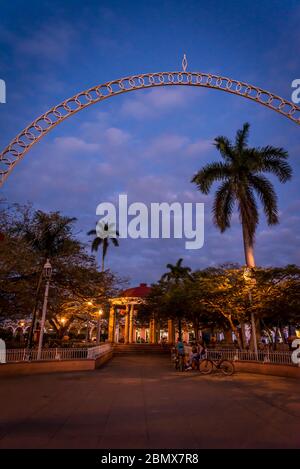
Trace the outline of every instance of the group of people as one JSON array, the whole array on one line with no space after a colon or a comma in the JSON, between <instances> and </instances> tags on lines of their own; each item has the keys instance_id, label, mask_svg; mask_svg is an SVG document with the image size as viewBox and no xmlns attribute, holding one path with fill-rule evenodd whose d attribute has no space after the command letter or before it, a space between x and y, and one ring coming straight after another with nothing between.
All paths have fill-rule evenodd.
<instances>
[{"instance_id":1,"label":"group of people","mask_svg":"<svg viewBox=\"0 0 300 469\"><path fill-rule=\"evenodd\" d=\"M175 360L180 358L183 360L184 368L187 371L194 369L199 369L199 364L201 360L206 354L206 350L203 343L198 342L193 344L191 351L187 356L184 344L181 339L178 339L176 344L175 351Z\"/></svg>"}]
</instances>

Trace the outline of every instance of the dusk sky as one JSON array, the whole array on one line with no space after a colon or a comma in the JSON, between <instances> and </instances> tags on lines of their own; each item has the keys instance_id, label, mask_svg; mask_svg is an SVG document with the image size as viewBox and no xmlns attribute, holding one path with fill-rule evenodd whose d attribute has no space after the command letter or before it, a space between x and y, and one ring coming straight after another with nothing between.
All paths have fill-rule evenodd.
<instances>
[{"instance_id":1,"label":"dusk sky","mask_svg":"<svg viewBox=\"0 0 300 469\"><path fill-rule=\"evenodd\" d=\"M156 281L165 270L165 265L183 256L184 263L195 269L228 262L244 263L241 229L236 211L230 231L222 235L211 222L211 209L214 191L208 196L201 195L190 182L193 174L208 162L218 160L219 156L212 143L216 136L225 135L231 139L246 120L251 124L249 144L253 146L271 145L284 147L289 153L294 173L292 181L282 186L273 178L279 198L280 224L270 228L266 226L263 214L256 237L256 262L260 266L300 263L299 235L300 221L300 127L284 117L258 104L237 96L215 90L187 87L163 87L126 93L91 106L59 125L34 147L16 167L3 186L1 195L9 202L32 202L36 208L48 211L57 210L78 219L76 231L82 240L87 240L86 232L94 227L97 219L95 209L100 202L116 202L119 193L127 193L130 202L205 202L205 246L197 251L185 250L185 240L120 240L120 248L109 248L106 265L116 272L129 278L132 284ZM291 101L292 80L300 77L300 2L295 0L243 1L92 1L24 1L0 2L0 78L5 80L7 87L7 104L0 104L0 145L3 149L14 136L39 115L66 98L91 86L133 74L149 72L180 70L183 54L187 54L189 71L209 72L231 77L262 87Z\"/></svg>"}]
</instances>

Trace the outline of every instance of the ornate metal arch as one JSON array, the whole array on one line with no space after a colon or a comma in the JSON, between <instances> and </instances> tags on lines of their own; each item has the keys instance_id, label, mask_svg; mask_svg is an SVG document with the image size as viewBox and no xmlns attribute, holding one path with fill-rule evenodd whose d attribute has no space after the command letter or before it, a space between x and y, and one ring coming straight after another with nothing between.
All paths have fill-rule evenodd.
<instances>
[{"instance_id":1,"label":"ornate metal arch","mask_svg":"<svg viewBox=\"0 0 300 469\"><path fill-rule=\"evenodd\" d=\"M21 160L31 147L45 136L50 130L69 117L87 107L110 97L134 90L165 86L175 86L179 85L211 88L223 91L247 98L265 106L281 114L300 126L300 107L270 92L246 83L225 77L199 72L187 72L185 63L183 61L183 71L150 73L126 77L95 86L79 93L55 106L36 119L16 136L0 154L0 188L17 163Z\"/></svg>"}]
</instances>

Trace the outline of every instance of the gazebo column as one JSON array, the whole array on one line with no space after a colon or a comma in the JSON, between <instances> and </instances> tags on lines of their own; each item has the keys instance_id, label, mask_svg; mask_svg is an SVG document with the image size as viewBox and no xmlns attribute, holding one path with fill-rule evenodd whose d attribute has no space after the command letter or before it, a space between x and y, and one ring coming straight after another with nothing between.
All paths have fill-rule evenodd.
<instances>
[{"instance_id":1,"label":"gazebo column","mask_svg":"<svg viewBox=\"0 0 300 469\"><path fill-rule=\"evenodd\" d=\"M132 304L130 305L129 320L129 343L133 343L134 341L134 304Z\"/></svg>"},{"instance_id":2,"label":"gazebo column","mask_svg":"<svg viewBox=\"0 0 300 469\"><path fill-rule=\"evenodd\" d=\"M150 337L149 337L151 345L152 344L156 344L157 342L157 327L156 320L151 318L149 327L150 331Z\"/></svg>"},{"instance_id":3,"label":"gazebo column","mask_svg":"<svg viewBox=\"0 0 300 469\"><path fill-rule=\"evenodd\" d=\"M152 344L153 342L153 319L150 319L149 326L149 343Z\"/></svg>"},{"instance_id":4,"label":"gazebo column","mask_svg":"<svg viewBox=\"0 0 300 469\"><path fill-rule=\"evenodd\" d=\"M159 336L158 327L159 325L157 321L154 318L153 322L154 336L154 342L152 343L157 344L158 342L158 334Z\"/></svg>"},{"instance_id":5,"label":"gazebo column","mask_svg":"<svg viewBox=\"0 0 300 469\"><path fill-rule=\"evenodd\" d=\"M109 318L108 337L109 342L114 343L115 341L115 335L116 319L115 308L113 305L110 307Z\"/></svg>"},{"instance_id":6,"label":"gazebo column","mask_svg":"<svg viewBox=\"0 0 300 469\"><path fill-rule=\"evenodd\" d=\"M175 334L174 321L171 319L169 319L168 322L168 343L171 345L175 343Z\"/></svg>"},{"instance_id":7,"label":"gazebo column","mask_svg":"<svg viewBox=\"0 0 300 469\"><path fill-rule=\"evenodd\" d=\"M129 343L129 339L130 325L129 308L130 305L126 305L125 322L125 330L124 343L127 344Z\"/></svg>"}]
</instances>

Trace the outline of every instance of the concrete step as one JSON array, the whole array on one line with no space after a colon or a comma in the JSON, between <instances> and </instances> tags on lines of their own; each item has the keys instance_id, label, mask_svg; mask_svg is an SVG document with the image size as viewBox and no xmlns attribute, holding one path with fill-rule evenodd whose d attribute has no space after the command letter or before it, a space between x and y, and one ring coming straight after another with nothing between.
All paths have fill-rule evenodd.
<instances>
[{"instance_id":1,"label":"concrete step","mask_svg":"<svg viewBox=\"0 0 300 469\"><path fill-rule=\"evenodd\" d=\"M114 354L162 354L169 353L170 350L168 345L167 345L163 347L159 344L115 344L113 347Z\"/></svg>"}]
</instances>

